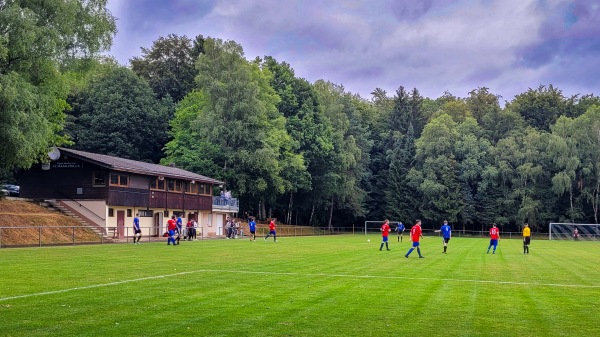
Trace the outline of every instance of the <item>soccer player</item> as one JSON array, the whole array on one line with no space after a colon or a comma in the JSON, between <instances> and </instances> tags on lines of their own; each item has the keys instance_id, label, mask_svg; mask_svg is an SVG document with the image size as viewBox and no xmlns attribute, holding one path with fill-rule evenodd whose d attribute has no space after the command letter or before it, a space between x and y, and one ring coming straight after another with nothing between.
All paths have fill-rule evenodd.
<instances>
[{"instance_id":1,"label":"soccer player","mask_svg":"<svg viewBox=\"0 0 600 337\"><path fill-rule=\"evenodd\" d=\"M449 241L451 237L451 228L446 220L445 219L442 226L439 231L438 229L436 232L440 232L442 233L443 243L443 253L446 254L447 252L447 246Z\"/></svg>"},{"instance_id":2,"label":"soccer player","mask_svg":"<svg viewBox=\"0 0 600 337\"><path fill-rule=\"evenodd\" d=\"M274 242L278 242L276 240L276 229L275 218L272 218L269 224L269 233L264 239L265 242L266 240L269 236L273 235L274 239Z\"/></svg>"},{"instance_id":3,"label":"soccer player","mask_svg":"<svg viewBox=\"0 0 600 337\"><path fill-rule=\"evenodd\" d=\"M403 237L403 233L405 229L405 227L403 223L401 222L399 222L396 228L396 230L398 238L398 242L402 242Z\"/></svg>"},{"instance_id":4,"label":"soccer player","mask_svg":"<svg viewBox=\"0 0 600 337\"><path fill-rule=\"evenodd\" d=\"M139 222L139 213L136 213L136 216L133 221L133 226L134 234L133 243L138 245L141 238L141 230ZM137 242L136 240L137 237Z\"/></svg>"},{"instance_id":5,"label":"soccer player","mask_svg":"<svg viewBox=\"0 0 600 337\"><path fill-rule=\"evenodd\" d=\"M176 219L175 215L172 215L171 219L167 220L169 237L168 240L168 245L172 244L171 243L172 241L173 245L176 245L175 239L175 235L177 230L177 226Z\"/></svg>"},{"instance_id":6,"label":"soccer player","mask_svg":"<svg viewBox=\"0 0 600 337\"><path fill-rule=\"evenodd\" d=\"M529 254L529 246L531 237L530 230L530 229L527 223L524 224L523 233L523 244L524 254Z\"/></svg>"},{"instance_id":7,"label":"soccer player","mask_svg":"<svg viewBox=\"0 0 600 337\"><path fill-rule=\"evenodd\" d=\"M388 244L388 235L391 230L389 225L389 221L390 220L386 219L380 229L380 230L382 233L382 242L379 250L382 251L382 249L385 243L386 249L386 250L390 251Z\"/></svg>"},{"instance_id":8,"label":"soccer player","mask_svg":"<svg viewBox=\"0 0 600 337\"><path fill-rule=\"evenodd\" d=\"M420 259L425 257L421 255L420 247L420 243L419 241L422 237L421 220L417 219L415 224L411 229L411 234L412 246L406 254L405 256L407 259L412 252L416 247Z\"/></svg>"},{"instance_id":9,"label":"soccer player","mask_svg":"<svg viewBox=\"0 0 600 337\"><path fill-rule=\"evenodd\" d=\"M250 219L249 217L249 223L248 223L250 234L250 240L252 241L256 241L256 224L255 219L251 217Z\"/></svg>"},{"instance_id":10,"label":"soccer player","mask_svg":"<svg viewBox=\"0 0 600 337\"><path fill-rule=\"evenodd\" d=\"M490 249L493 245L493 253L494 255L498 244L499 238L499 230L494 222L492 225L492 227L489 232L490 234L490 244L488 247L487 252L488 254Z\"/></svg>"},{"instance_id":11,"label":"soccer player","mask_svg":"<svg viewBox=\"0 0 600 337\"><path fill-rule=\"evenodd\" d=\"M180 214L177 218L176 222L177 232L176 241L177 243L175 244L180 244L180 240L183 229L183 222L182 217Z\"/></svg>"}]
</instances>

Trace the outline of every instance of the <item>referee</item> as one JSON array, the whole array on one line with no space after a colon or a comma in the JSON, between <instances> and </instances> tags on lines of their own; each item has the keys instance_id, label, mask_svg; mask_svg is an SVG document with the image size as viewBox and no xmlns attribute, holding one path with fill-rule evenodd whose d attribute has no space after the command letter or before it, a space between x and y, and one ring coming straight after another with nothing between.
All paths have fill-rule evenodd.
<instances>
[{"instance_id":1,"label":"referee","mask_svg":"<svg viewBox=\"0 0 600 337\"><path fill-rule=\"evenodd\" d=\"M529 246L531 238L531 236L530 229L527 223L524 224L523 233L523 248L524 254L529 254Z\"/></svg>"}]
</instances>

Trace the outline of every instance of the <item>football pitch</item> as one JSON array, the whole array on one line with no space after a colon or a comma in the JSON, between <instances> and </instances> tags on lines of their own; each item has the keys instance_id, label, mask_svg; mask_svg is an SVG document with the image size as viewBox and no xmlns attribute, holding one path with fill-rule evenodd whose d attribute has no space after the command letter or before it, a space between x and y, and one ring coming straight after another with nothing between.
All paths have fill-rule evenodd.
<instances>
[{"instance_id":1,"label":"football pitch","mask_svg":"<svg viewBox=\"0 0 600 337\"><path fill-rule=\"evenodd\" d=\"M441 238L427 237L422 240L423 260L414 251L408 260L404 256L410 245L406 234L403 243L397 243L395 235L390 237L390 251L379 251L380 235L339 235L312 237L281 237L276 243L259 238L255 243L244 239L183 242L178 246L168 246L164 243L122 244L11 249L0 249L0 336L402 336L600 336L600 242L532 241L530 255L523 255L521 240L502 239L495 255L485 253L489 239L454 238L449 242L448 254L442 254Z\"/></svg>"}]
</instances>

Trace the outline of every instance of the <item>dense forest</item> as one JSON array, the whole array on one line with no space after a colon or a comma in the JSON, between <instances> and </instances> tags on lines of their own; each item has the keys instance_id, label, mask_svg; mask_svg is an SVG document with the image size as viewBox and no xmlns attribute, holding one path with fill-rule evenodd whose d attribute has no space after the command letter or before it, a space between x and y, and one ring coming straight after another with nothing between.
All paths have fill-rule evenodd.
<instances>
[{"instance_id":1,"label":"dense forest","mask_svg":"<svg viewBox=\"0 0 600 337\"><path fill-rule=\"evenodd\" d=\"M14 179L15 173L47 158L48 147L57 145L144 161L169 164L227 182L224 187L240 200L240 210L263 218L276 217L284 223L320 226L346 226L384 218L409 223L420 217L428 229L447 219L457 229L480 229L494 221L506 230L516 230L525 221L537 231L546 231L550 221L598 223L600 200L600 98L589 93L565 97L560 89L550 84L534 87L506 101L482 85L460 98L447 91L437 98L422 97L418 89L399 86L393 94L376 87L368 99L346 91L343 85L321 80L312 83L295 75L292 65L267 56L248 61L240 44L199 35L193 38L175 35L157 38L125 67L100 52L108 50L116 30L114 17L106 9L106 0L50 0L34 6L28 2L12 0L0 3L0 163L2 180Z\"/></svg>"}]
</instances>

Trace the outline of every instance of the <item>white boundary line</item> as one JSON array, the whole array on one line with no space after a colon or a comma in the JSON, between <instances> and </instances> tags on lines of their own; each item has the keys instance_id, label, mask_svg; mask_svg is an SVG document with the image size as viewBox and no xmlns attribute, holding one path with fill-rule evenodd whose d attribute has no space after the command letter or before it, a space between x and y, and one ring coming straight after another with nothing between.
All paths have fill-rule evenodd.
<instances>
[{"instance_id":1,"label":"white boundary line","mask_svg":"<svg viewBox=\"0 0 600 337\"><path fill-rule=\"evenodd\" d=\"M405 280L438 281L470 283L481 283L488 284L547 287L562 287L577 288L600 289L600 285L561 284L553 283L514 282L510 281L480 280L459 279L447 278L435 278L415 277L393 276L365 275L339 274L315 273L277 272L265 272L253 271L231 270L203 269L199 270L154 276L93 285L43 292L13 296L0 298L0 302L17 299L57 294L80 290L84 290L136 282L200 273L229 273L242 274L267 275L319 277L353 278L358 279L382 279Z\"/></svg>"}]
</instances>

